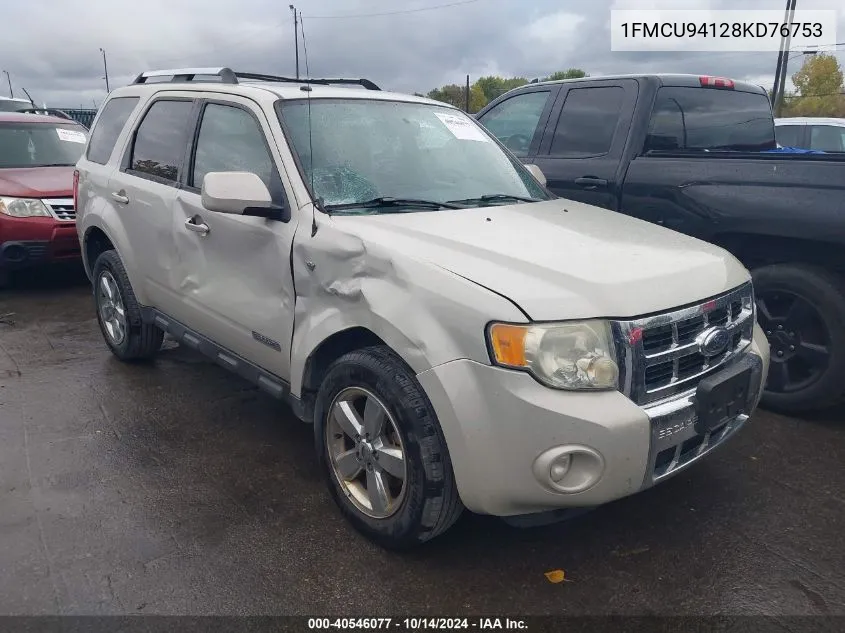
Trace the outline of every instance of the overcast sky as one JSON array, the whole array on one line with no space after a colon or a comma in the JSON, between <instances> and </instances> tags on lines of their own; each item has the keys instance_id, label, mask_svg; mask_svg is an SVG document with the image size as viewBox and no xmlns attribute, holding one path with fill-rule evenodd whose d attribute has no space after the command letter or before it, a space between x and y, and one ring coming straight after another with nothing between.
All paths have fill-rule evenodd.
<instances>
[{"instance_id":1,"label":"overcast sky","mask_svg":"<svg viewBox=\"0 0 845 633\"><path fill-rule=\"evenodd\" d=\"M364 76L391 90L422 93L445 83L463 83L466 73L473 79L486 74L534 77L576 66L594 75L628 72L682 72L723 75L771 86L777 53L611 53L609 27L610 9L685 8L784 9L785 0L478 0L439 9L366 17L349 16L420 9L461 0L293 0L302 14L311 76ZM146 69L197 66L229 66L238 70L292 75L294 71L293 23L287 0L23 0L0 0L3 30L0 40L0 69L9 71L17 97L25 87L37 102L59 107L90 107L106 96L100 47L106 49L111 87L127 84L138 73ZM799 0L799 8L840 8L841 0ZM837 41L845 41L845 10L840 9ZM4 74L0 78L0 95L9 96ZM790 74L800 67L800 56L790 61ZM300 64L304 75L305 63L300 36ZM837 55L845 63L845 47L839 47Z\"/></svg>"}]
</instances>

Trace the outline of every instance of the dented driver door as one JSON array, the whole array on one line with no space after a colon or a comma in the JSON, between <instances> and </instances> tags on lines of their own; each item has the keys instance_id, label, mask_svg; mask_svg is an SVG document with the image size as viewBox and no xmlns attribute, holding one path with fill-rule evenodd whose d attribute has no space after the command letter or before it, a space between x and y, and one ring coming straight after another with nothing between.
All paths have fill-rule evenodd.
<instances>
[{"instance_id":1,"label":"dented driver door","mask_svg":"<svg viewBox=\"0 0 845 633\"><path fill-rule=\"evenodd\" d=\"M287 198L276 164L276 147L266 139L271 138L264 114L248 100L226 95L226 102L211 100L203 102L184 184L176 196L173 223L177 260L175 275L181 305L172 317L189 324L202 335L287 381L290 370L290 347L294 313L294 295L290 261L291 246L296 227L294 218L287 222L263 218L217 213L206 210L201 203L201 184L206 173L225 171L247 171L255 173L264 181L277 204L287 204Z\"/></svg>"}]
</instances>

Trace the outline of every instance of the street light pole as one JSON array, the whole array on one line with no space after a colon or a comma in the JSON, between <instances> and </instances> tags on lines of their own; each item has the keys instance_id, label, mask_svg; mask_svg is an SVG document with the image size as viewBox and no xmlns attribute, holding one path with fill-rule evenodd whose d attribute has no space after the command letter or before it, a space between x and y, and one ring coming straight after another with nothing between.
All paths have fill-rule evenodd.
<instances>
[{"instance_id":1,"label":"street light pole","mask_svg":"<svg viewBox=\"0 0 845 633\"><path fill-rule=\"evenodd\" d=\"M109 82L108 71L107 67L106 52L103 48L98 48L101 52L103 57L104 71L104 78L105 80L107 93L110 93Z\"/></svg>"},{"instance_id":2,"label":"street light pole","mask_svg":"<svg viewBox=\"0 0 845 633\"><path fill-rule=\"evenodd\" d=\"M788 64L791 39L791 25L795 10L797 0L787 0L786 5L785 23L787 27L788 32L786 36L782 38L778 59L772 97L775 117L779 116L780 114L785 91L785 84Z\"/></svg>"},{"instance_id":3,"label":"street light pole","mask_svg":"<svg viewBox=\"0 0 845 633\"><path fill-rule=\"evenodd\" d=\"M3 72L6 76L8 81L9 89L11 98L14 98L14 94L10 77L10 76L8 72L9 71L3 70Z\"/></svg>"},{"instance_id":4,"label":"street light pole","mask_svg":"<svg viewBox=\"0 0 845 633\"><path fill-rule=\"evenodd\" d=\"M296 75L296 79L300 79L299 66L298 41L298 24L297 11L294 5L290 4L289 7L293 14L294 20L295 51Z\"/></svg>"}]
</instances>

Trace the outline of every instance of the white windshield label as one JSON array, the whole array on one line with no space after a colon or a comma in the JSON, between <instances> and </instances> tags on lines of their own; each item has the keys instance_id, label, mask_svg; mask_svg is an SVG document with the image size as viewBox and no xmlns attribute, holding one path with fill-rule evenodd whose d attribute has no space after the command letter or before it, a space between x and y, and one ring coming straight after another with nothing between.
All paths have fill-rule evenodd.
<instances>
[{"instance_id":1,"label":"white windshield label","mask_svg":"<svg viewBox=\"0 0 845 633\"><path fill-rule=\"evenodd\" d=\"M79 143L83 144L87 141L85 134L79 131L56 128L57 134L60 140L67 142Z\"/></svg>"},{"instance_id":2,"label":"white windshield label","mask_svg":"<svg viewBox=\"0 0 845 633\"><path fill-rule=\"evenodd\" d=\"M434 113L438 118L455 137L462 140L469 140L487 142L491 141L473 122L462 116L455 115L444 113Z\"/></svg>"}]
</instances>

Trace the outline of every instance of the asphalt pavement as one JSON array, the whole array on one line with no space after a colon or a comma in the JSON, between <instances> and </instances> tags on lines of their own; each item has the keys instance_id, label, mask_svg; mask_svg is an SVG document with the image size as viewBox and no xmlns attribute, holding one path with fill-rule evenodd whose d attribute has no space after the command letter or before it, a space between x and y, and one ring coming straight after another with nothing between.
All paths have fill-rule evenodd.
<instances>
[{"instance_id":1,"label":"asphalt pavement","mask_svg":"<svg viewBox=\"0 0 845 633\"><path fill-rule=\"evenodd\" d=\"M295 420L288 409L224 370L171 343L154 364L124 365L110 355L98 330L87 280L80 272L49 273L20 277L12 289L0 292L0 614L242 614L373 615L696 614L845 615L845 409L799 419L759 410L740 434L701 463L658 487L561 524L529 529L512 528L495 518L465 515L448 534L411 553L388 553L366 542L343 521L329 497L315 463L311 428ZM567 581L552 585L543 574L563 569Z\"/></svg>"}]
</instances>

